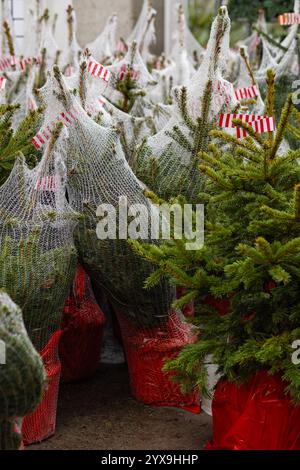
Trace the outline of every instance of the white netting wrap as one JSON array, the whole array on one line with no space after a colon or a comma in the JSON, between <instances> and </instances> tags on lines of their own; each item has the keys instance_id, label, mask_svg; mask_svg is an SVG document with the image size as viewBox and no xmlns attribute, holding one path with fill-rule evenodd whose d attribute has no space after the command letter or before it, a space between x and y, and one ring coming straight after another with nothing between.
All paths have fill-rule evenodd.
<instances>
[{"instance_id":1,"label":"white netting wrap","mask_svg":"<svg viewBox=\"0 0 300 470\"><path fill-rule=\"evenodd\" d=\"M124 59L108 67L108 69L114 76L113 86L107 86L103 94L107 98L125 112L130 112L136 97L140 95L143 96L147 95L150 91L152 86L156 85L154 79L148 70L141 56L137 43L133 42L129 47Z\"/></svg>"},{"instance_id":2,"label":"white netting wrap","mask_svg":"<svg viewBox=\"0 0 300 470\"><path fill-rule=\"evenodd\" d=\"M192 78L186 87L175 89L174 94L175 105L171 111L171 118L165 128L149 139L137 152L135 170L139 178L143 181L161 197L167 198L183 193L190 200L197 198L200 191L203 187L203 179L198 170L198 152L206 149L209 141L209 131L220 112L232 110L237 104L232 84L223 79L222 75L229 49L229 40L230 22L226 7L222 7L218 16L214 21L205 57L198 71Z\"/></svg>"},{"instance_id":3,"label":"white netting wrap","mask_svg":"<svg viewBox=\"0 0 300 470\"><path fill-rule=\"evenodd\" d=\"M220 12L212 24L211 32L204 58L198 71L192 78L188 87L188 104L189 110L195 119L201 114L201 97L203 96L208 80L212 82L213 93L212 94L211 117L216 116L220 111L222 107L226 104L234 106L236 104L233 91L229 83L223 79L223 74L227 67L227 63L230 52L230 21L226 7L222 7Z\"/></svg>"},{"instance_id":4,"label":"white netting wrap","mask_svg":"<svg viewBox=\"0 0 300 470\"><path fill-rule=\"evenodd\" d=\"M175 61L178 56L180 51L184 48L187 54L187 58L189 66L190 73L194 72L193 71L193 66L198 67L202 60L205 52L204 48L200 44L193 35L191 31L188 26L187 20L185 16L183 7L181 2L176 4L174 1L175 5L170 18L170 31L172 31L172 43L171 56Z\"/></svg>"},{"instance_id":5,"label":"white netting wrap","mask_svg":"<svg viewBox=\"0 0 300 470\"><path fill-rule=\"evenodd\" d=\"M21 73L17 72L11 72L10 75L11 80L9 82L9 86L7 91L7 95L8 101L14 104L20 104L20 109L14 114L13 126L15 130L18 127L29 112L38 109L38 104L34 94L35 81L37 72L37 67L34 63L33 65L25 71Z\"/></svg>"},{"instance_id":6,"label":"white netting wrap","mask_svg":"<svg viewBox=\"0 0 300 470\"><path fill-rule=\"evenodd\" d=\"M49 15L46 14L46 17L43 22L41 36L40 51L46 50L46 55L45 59L48 67L50 67L55 64L57 59L57 55L59 51L59 48L53 35L51 22L50 21Z\"/></svg>"},{"instance_id":7,"label":"white netting wrap","mask_svg":"<svg viewBox=\"0 0 300 470\"><path fill-rule=\"evenodd\" d=\"M127 160L131 158L135 152L136 146L140 144L145 137L155 134L156 130L152 118L142 117L138 117L125 113L106 100L104 104L105 108L104 112L108 114L111 118L109 123L105 114L103 121L101 120L102 127L106 123L114 128L118 131Z\"/></svg>"},{"instance_id":8,"label":"white netting wrap","mask_svg":"<svg viewBox=\"0 0 300 470\"><path fill-rule=\"evenodd\" d=\"M259 69L256 73L255 76L257 80L260 84L263 84L265 80L267 69L273 69L276 74L277 80L284 76L288 74L289 75L293 76L298 70L297 43L296 39L293 40L286 52L281 56L280 54L280 59L278 62L271 54L267 41L263 37L262 41L263 51L262 61Z\"/></svg>"},{"instance_id":9,"label":"white netting wrap","mask_svg":"<svg viewBox=\"0 0 300 470\"><path fill-rule=\"evenodd\" d=\"M196 39L192 34L188 26L183 7L181 3L178 3L175 7L170 18L172 35L172 46L170 58L174 60L178 68L182 68L181 73L179 70L179 74L185 73L185 75L192 75L195 71L193 66L199 66L201 64L205 51ZM180 82L178 77L178 84L184 85L184 82Z\"/></svg>"},{"instance_id":10,"label":"white netting wrap","mask_svg":"<svg viewBox=\"0 0 300 470\"><path fill-rule=\"evenodd\" d=\"M79 61L81 54L81 49L78 43L76 35L77 23L76 14L74 9L69 5L67 12L67 19L69 34L68 43L68 47L65 53L62 57L62 62L66 68L65 73L70 76L76 72L79 68Z\"/></svg>"},{"instance_id":11,"label":"white netting wrap","mask_svg":"<svg viewBox=\"0 0 300 470\"><path fill-rule=\"evenodd\" d=\"M105 63L109 62L114 55L117 47L116 39L117 23L118 20L117 15L114 14L108 18L106 25L102 32L95 41L87 45L87 47L96 60L101 63Z\"/></svg>"},{"instance_id":12,"label":"white netting wrap","mask_svg":"<svg viewBox=\"0 0 300 470\"><path fill-rule=\"evenodd\" d=\"M155 103L169 104L172 100L172 89L174 85L181 85L185 83L186 77L188 77L188 74L184 75L184 81L180 84L180 72L178 75L177 66L174 61L167 60L162 56L162 60L157 63L156 68L152 70L152 74L157 84L152 90L150 94L151 100Z\"/></svg>"},{"instance_id":13,"label":"white netting wrap","mask_svg":"<svg viewBox=\"0 0 300 470\"><path fill-rule=\"evenodd\" d=\"M73 279L77 258L72 235L76 224L74 212L69 207L65 198L64 167L58 155L51 155L52 151L49 144L39 165L33 171L29 171L22 156L17 159L13 171L0 190L0 257L1 261L0 280L1 287L5 288L15 302L22 308L24 321L30 337L35 347L41 351L53 333L59 329L65 299Z\"/></svg>"},{"instance_id":14,"label":"white netting wrap","mask_svg":"<svg viewBox=\"0 0 300 470\"><path fill-rule=\"evenodd\" d=\"M49 122L62 111L70 112L77 117L69 129L69 137L67 141L62 142L61 149L65 156L68 176L67 185L70 204L76 212L82 213L84 217L76 233L76 243L81 261L98 288L106 290L111 301L139 326L151 326L167 320L173 296L167 284L163 282L154 289L144 290L144 281L151 273L153 268L134 254L125 240L116 235L118 239L103 239L96 230L99 220L103 218L107 209L110 224L115 214L119 225L122 221L122 209L125 204L129 207L140 203L141 211L141 226L148 229L141 233L141 237L147 239L151 238L151 224L149 224L149 212L159 217L158 212L144 195L142 186L128 165L116 132L112 129L102 127L95 123L84 111L74 96L69 93L64 80L57 68L53 71L55 78L50 78L43 92L48 105L45 122ZM127 226L128 221L126 216L123 222Z\"/></svg>"},{"instance_id":15,"label":"white netting wrap","mask_svg":"<svg viewBox=\"0 0 300 470\"><path fill-rule=\"evenodd\" d=\"M29 10L26 19L25 29L24 48L23 52L26 57L37 57L41 50L41 43L42 37L43 23L45 16L48 17L47 11L45 8L45 0L35 1L35 8Z\"/></svg>"},{"instance_id":16,"label":"white netting wrap","mask_svg":"<svg viewBox=\"0 0 300 470\"><path fill-rule=\"evenodd\" d=\"M262 59L259 68L256 72L257 81L261 84L263 84L265 79L266 73L268 69L273 69L276 74L276 79L277 81L288 75L292 77L297 76L299 72L297 36L299 28L299 24L293 24L290 28L288 33L283 41L279 43L279 46L277 47L265 38L261 37L262 51ZM295 0L294 7L294 12L299 15L300 9L300 4L299 0ZM264 32L267 32L266 27Z\"/></svg>"},{"instance_id":17,"label":"white netting wrap","mask_svg":"<svg viewBox=\"0 0 300 470\"><path fill-rule=\"evenodd\" d=\"M150 46L155 43L156 39L155 25L156 11L153 9L151 0L144 0L143 6L138 20L134 28L127 41L128 44L132 44L134 42L138 42L140 52L143 59L146 63L151 60Z\"/></svg>"}]
</instances>

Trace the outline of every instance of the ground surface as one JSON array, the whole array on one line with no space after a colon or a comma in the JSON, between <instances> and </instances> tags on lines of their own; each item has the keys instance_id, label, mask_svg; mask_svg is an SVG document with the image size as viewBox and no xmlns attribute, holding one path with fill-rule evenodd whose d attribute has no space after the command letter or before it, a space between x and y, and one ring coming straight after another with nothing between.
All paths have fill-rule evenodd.
<instances>
[{"instance_id":1,"label":"ground surface","mask_svg":"<svg viewBox=\"0 0 300 470\"><path fill-rule=\"evenodd\" d=\"M96 377L87 382L61 386L58 411L56 435L42 444L29 447L29 450L200 450L211 436L211 420L206 414L196 415L174 408L152 408L138 403L131 398L128 380L127 370L125 366L102 366Z\"/></svg>"}]
</instances>

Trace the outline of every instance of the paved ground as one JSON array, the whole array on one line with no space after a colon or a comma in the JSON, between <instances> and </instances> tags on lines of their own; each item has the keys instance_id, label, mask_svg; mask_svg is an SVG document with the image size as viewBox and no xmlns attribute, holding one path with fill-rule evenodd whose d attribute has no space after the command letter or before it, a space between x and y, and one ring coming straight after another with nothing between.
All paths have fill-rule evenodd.
<instances>
[{"instance_id":1,"label":"paved ground","mask_svg":"<svg viewBox=\"0 0 300 470\"><path fill-rule=\"evenodd\" d=\"M60 394L56 435L42 444L29 447L30 450L161 450L200 450L211 436L211 420L206 414L196 415L174 408L152 408L138 403L131 399L126 366L102 366L96 377L87 382L69 385L62 385Z\"/></svg>"}]
</instances>

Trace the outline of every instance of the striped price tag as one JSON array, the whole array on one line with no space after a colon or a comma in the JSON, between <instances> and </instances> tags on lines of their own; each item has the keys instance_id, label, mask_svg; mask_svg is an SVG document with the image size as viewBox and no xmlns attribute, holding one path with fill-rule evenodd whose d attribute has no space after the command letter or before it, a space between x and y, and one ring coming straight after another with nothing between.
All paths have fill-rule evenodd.
<instances>
[{"instance_id":1,"label":"striped price tag","mask_svg":"<svg viewBox=\"0 0 300 470\"><path fill-rule=\"evenodd\" d=\"M0 71L5 71L17 65L17 61L16 57L10 56L8 57L1 57L0 60Z\"/></svg>"},{"instance_id":2,"label":"striped price tag","mask_svg":"<svg viewBox=\"0 0 300 470\"><path fill-rule=\"evenodd\" d=\"M274 132L276 129L276 123L274 117L261 116L255 115L249 115L227 114L221 114L219 121L219 127L227 129L234 129L237 138L247 137L247 131L244 129L236 126L233 122L234 119L238 119L248 124L259 134L267 132Z\"/></svg>"},{"instance_id":3,"label":"striped price tag","mask_svg":"<svg viewBox=\"0 0 300 470\"><path fill-rule=\"evenodd\" d=\"M6 57L1 57L0 60L0 71L4 71L9 70L13 68L19 68L21 72L25 72L26 66L30 66L34 64L40 64L42 59L40 57L34 58L23 58L25 57L18 58L14 56L8 56Z\"/></svg>"},{"instance_id":4,"label":"striped price tag","mask_svg":"<svg viewBox=\"0 0 300 470\"><path fill-rule=\"evenodd\" d=\"M278 23L281 25L285 26L287 25L300 24L300 14L298 13L294 13L285 13L281 15L278 16Z\"/></svg>"},{"instance_id":5,"label":"striped price tag","mask_svg":"<svg viewBox=\"0 0 300 470\"><path fill-rule=\"evenodd\" d=\"M259 89L257 85L255 85L251 87L245 87L235 91L236 100L241 101L255 98L259 96Z\"/></svg>"},{"instance_id":6,"label":"striped price tag","mask_svg":"<svg viewBox=\"0 0 300 470\"><path fill-rule=\"evenodd\" d=\"M90 59L89 64L88 62L87 71L91 74L89 75L95 76L102 79L103 80L108 83L110 80L111 76L111 72L106 68L102 65L94 60L95 59Z\"/></svg>"},{"instance_id":7,"label":"striped price tag","mask_svg":"<svg viewBox=\"0 0 300 470\"><path fill-rule=\"evenodd\" d=\"M25 71L25 70L27 66L31 66L31 65L33 61L31 58L22 58L19 63L20 65L20 67L21 71Z\"/></svg>"},{"instance_id":8,"label":"striped price tag","mask_svg":"<svg viewBox=\"0 0 300 470\"><path fill-rule=\"evenodd\" d=\"M35 190L40 191L44 191L55 192L56 188L56 180L55 176L47 176L39 178L38 178L35 186Z\"/></svg>"},{"instance_id":9,"label":"striped price tag","mask_svg":"<svg viewBox=\"0 0 300 470\"><path fill-rule=\"evenodd\" d=\"M38 133L32 140L32 142L36 149L38 150L42 149L51 138L52 132L55 126L59 122L63 122L66 127L71 126L77 119L77 111L73 109L67 112L63 112L53 121L47 125L42 128Z\"/></svg>"}]
</instances>

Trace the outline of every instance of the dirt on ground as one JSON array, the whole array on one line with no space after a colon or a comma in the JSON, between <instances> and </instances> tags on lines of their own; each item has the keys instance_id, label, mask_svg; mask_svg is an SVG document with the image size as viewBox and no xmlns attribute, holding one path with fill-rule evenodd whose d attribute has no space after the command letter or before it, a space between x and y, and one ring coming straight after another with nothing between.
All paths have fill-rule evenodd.
<instances>
[{"instance_id":1,"label":"dirt on ground","mask_svg":"<svg viewBox=\"0 0 300 470\"><path fill-rule=\"evenodd\" d=\"M212 434L211 419L205 414L197 415L175 408L154 408L138 403L131 397L126 366L101 366L96 376L88 381L75 384L62 385L60 389L56 432L55 436L40 444L29 447L28 450L197 450L202 449L206 442L210 439Z\"/></svg>"}]
</instances>

